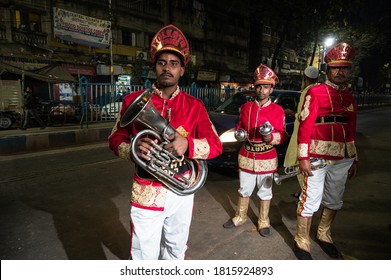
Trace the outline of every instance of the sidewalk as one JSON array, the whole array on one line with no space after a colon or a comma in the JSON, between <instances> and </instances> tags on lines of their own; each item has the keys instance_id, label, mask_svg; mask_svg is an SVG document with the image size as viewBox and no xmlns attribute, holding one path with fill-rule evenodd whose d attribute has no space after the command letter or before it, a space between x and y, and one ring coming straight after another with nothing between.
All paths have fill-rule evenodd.
<instances>
[{"instance_id":1,"label":"sidewalk","mask_svg":"<svg viewBox=\"0 0 391 280\"><path fill-rule=\"evenodd\" d=\"M30 152L68 146L84 144L103 141L106 141L112 129L114 122L101 122L97 123L89 123L87 127L86 123L82 125L76 123L68 124L61 126L53 126L42 129L36 127L23 130L16 128L5 130L0 130L0 155L7 155Z\"/></svg>"}]
</instances>

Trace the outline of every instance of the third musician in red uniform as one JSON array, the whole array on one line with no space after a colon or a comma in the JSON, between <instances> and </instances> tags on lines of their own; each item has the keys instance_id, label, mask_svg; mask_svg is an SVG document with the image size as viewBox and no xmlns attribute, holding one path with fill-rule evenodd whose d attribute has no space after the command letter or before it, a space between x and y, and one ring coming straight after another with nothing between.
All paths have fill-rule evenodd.
<instances>
[{"instance_id":1,"label":"third musician in red uniform","mask_svg":"<svg viewBox=\"0 0 391 280\"><path fill-rule=\"evenodd\" d=\"M300 172L305 176L297 210L297 231L295 237L294 251L298 259L311 259L309 233L313 214L323 205L321 217L316 236L316 241L327 254L334 258L339 258L339 253L333 242L331 235L331 225L337 213L342 207L346 180L355 176L357 171L356 130L356 105L353 95L349 92L348 83L352 65L352 61L355 55L351 46L346 43L339 43L330 49L324 58L327 65L327 79L325 83L311 87L307 92L300 115L300 124L298 134L298 156ZM313 170L310 160L315 158L328 160L328 163L324 168Z\"/></svg>"},{"instance_id":2,"label":"third musician in red uniform","mask_svg":"<svg viewBox=\"0 0 391 280\"><path fill-rule=\"evenodd\" d=\"M284 142L286 138L285 125L285 115L282 107L274 103L269 97L278 81L278 77L270 68L262 64L257 67L254 73L254 84L257 96L256 100L247 102L241 106L239 122L236 127L237 130L241 129L245 131L248 136L240 149L238 158L240 186L239 191L239 198L235 216L223 225L226 228L233 228L244 224L247 219L247 213L250 197L255 187L258 188L257 194L260 199L260 209L257 228L260 235L265 237L270 235L270 227L269 212L272 195L273 174L278 168L278 162L276 150L274 145L278 145ZM270 133L266 135L262 135L260 127L264 125L270 126Z\"/></svg>"}]
</instances>

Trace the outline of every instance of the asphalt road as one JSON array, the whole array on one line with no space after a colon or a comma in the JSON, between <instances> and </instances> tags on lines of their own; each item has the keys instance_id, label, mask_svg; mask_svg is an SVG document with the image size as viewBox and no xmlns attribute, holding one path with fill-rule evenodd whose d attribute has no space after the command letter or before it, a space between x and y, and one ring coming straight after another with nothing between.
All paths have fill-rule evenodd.
<instances>
[{"instance_id":1,"label":"asphalt road","mask_svg":"<svg viewBox=\"0 0 391 280\"><path fill-rule=\"evenodd\" d=\"M132 165L115 157L107 147L107 143L5 157L0 158L1 173L0 178L0 255L2 260L97 260L104 259L115 260L128 258L129 236L129 187L131 183ZM196 195L193 219L186 258L194 260L296 260L292 251L295 222L296 198L290 195L298 190L295 178L287 179L279 186L274 186L274 193L270 213L272 235L267 238L260 237L255 228L258 214L258 199L253 195L250 206L249 219L244 226L229 231L221 226L235 211L239 183L236 170L210 168L207 183ZM358 178L348 182L343 210L338 214L333 226L333 238L346 259L377 260L391 260L391 202L389 165L391 156L391 129L388 123L391 108L359 112L358 131L358 144L360 159ZM320 260L329 259L313 241L311 250L314 258ZM314 218L311 237L314 238L318 214Z\"/></svg>"}]
</instances>

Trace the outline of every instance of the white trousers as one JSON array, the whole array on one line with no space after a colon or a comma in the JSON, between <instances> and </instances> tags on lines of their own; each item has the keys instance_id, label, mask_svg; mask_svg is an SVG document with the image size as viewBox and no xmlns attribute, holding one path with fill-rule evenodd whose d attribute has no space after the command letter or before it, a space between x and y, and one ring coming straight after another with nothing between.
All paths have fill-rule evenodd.
<instances>
[{"instance_id":1,"label":"white trousers","mask_svg":"<svg viewBox=\"0 0 391 280\"><path fill-rule=\"evenodd\" d=\"M187 243L192 215L194 199L194 194L185 196L178 195L169 190L167 196L164 211L155 211L132 206L130 212L131 224L132 222L130 239L131 245L130 252L132 260L183 260L185 257L185 252L187 248Z\"/></svg>"},{"instance_id":2,"label":"white trousers","mask_svg":"<svg viewBox=\"0 0 391 280\"><path fill-rule=\"evenodd\" d=\"M240 187L238 191L241 197L250 197L253 192L255 187L259 188L258 189L257 196L262 200L272 200L272 187L273 179L272 174L256 174L250 173L240 170L239 171Z\"/></svg>"},{"instance_id":3,"label":"white trousers","mask_svg":"<svg viewBox=\"0 0 391 280\"><path fill-rule=\"evenodd\" d=\"M312 217L314 213L318 210L321 204L325 207L334 210L341 210L343 203L343 197L349 169L352 165L354 160L353 158L332 161L331 163L320 169L312 171L313 176L307 177L304 178L304 184L299 200L297 212L301 217Z\"/></svg>"}]
</instances>

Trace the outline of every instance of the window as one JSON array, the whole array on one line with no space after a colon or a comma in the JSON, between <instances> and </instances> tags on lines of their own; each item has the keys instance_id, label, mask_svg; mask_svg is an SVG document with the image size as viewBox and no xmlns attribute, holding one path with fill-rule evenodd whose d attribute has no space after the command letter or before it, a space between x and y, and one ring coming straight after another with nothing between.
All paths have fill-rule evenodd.
<instances>
[{"instance_id":1,"label":"window","mask_svg":"<svg viewBox=\"0 0 391 280\"><path fill-rule=\"evenodd\" d=\"M129 30L122 30L122 44L132 46L136 46L136 33L133 32Z\"/></svg>"},{"instance_id":2,"label":"window","mask_svg":"<svg viewBox=\"0 0 391 280\"><path fill-rule=\"evenodd\" d=\"M267 26L263 26L263 34L266 35L271 36L271 27Z\"/></svg>"},{"instance_id":3,"label":"window","mask_svg":"<svg viewBox=\"0 0 391 280\"><path fill-rule=\"evenodd\" d=\"M17 28L28 31L36 32L40 32L41 30L41 18L39 14L37 14L23 10L16 10L15 13L16 24Z\"/></svg>"}]
</instances>

